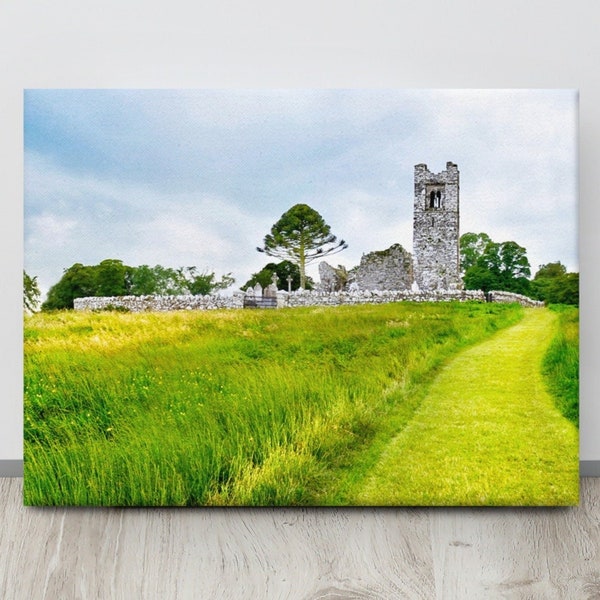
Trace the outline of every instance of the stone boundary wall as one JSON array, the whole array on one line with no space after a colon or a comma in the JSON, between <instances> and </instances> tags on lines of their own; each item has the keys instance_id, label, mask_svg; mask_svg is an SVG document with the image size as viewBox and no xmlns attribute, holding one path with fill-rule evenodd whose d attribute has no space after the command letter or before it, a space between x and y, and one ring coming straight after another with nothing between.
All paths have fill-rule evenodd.
<instances>
[{"instance_id":1,"label":"stone boundary wall","mask_svg":"<svg viewBox=\"0 0 600 600\"><path fill-rule=\"evenodd\" d=\"M86 310L103 310L113 308L119 308L128 310L132 312L185 310L207 310L229 308L243 308L244 293L238 292L231 297L216 295L208 295L204 296L198 295L158 296L131 296L109 297L89 297L74 299L74 309L79 311Z\"/></svg>"},{"instance_id":2,"label":"stone boundary wall","mask_svg":"<svg viewBox=\"0 0 600 600\"><path fill-rule=\"evenodd\" d=\"M417 292L405 290L386 291L386 290L344 292L300 291L289 293L282 291L277 292L277 308L311 306L330 306L364 304L375 304L408 301L416 302L469 301L486 302L486 295L481 291L468 290L450 291L429 291ZM245 293L237 290L232 296L211 295L203 296L186 295L178 296L133 296L111 297L91 297L74 299L74 309L78 311L87 310L103 310L113 308L121 308L133 312L187 310L206 310L243 308ZM493 290L490 295L493 302L509 303L516 302L529 307L545 306L543 302L535 301L523 295Z\"/></svg>"},{"instance_id":3,"label":"stone boundary wall","mask_svg":"<svg viewBox=\"0 0 600 600\"><path fill-rule=\"evenodd\" d=\"M544 307L544 302L535 300L523 295L515 293L502 291L491 291L489 294L491 302L504 303L511 303L516 302L527 307Z\"/></svg>"},{"instance_id":4,"label":"stone boundary wall","mask_svg":"<svg viewBox=\"0 0 600 600\"><path fill-rule=\"evenodd\" d=\"M417 292L406 290L382 290L343 292L298 291L290 294L283 292L285 297L281 303L282 306L292 307L307 306L333 306L349 304L375 304L408 301L416 302L467 301L486 301L485 294L480 291L455 291L439 292L431 291ZM283 293L279 292L278 297Z\"/></svg>"}]
</instances>

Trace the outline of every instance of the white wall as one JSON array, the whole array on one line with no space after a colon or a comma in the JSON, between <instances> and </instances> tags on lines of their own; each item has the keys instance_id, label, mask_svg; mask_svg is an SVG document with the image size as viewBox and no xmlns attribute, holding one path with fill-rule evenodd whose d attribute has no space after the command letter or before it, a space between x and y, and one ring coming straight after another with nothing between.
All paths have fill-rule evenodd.
<instances>
[{"instance_id":1,"label":"white wall","mask_svg":"<svg viewBox=\"0 0 600 600\"><path fill-rule=\"evenodd\" d=\"M593 259L600 254L600 236L596 235L600 181L600 65L599 3L594 0L505 0L501 2L477 2L473 0L402 2L395 0L307 0L287 3L277 0L203 2L143 0L84 2L77 0L6 0L0 3L0 281L6 294L0 294L1 333L0 460L22 459L21 306L22 235L22 89L34 87L513 87L578 88L580 92L580 266L582 274L582 322L581 459L600 461L600 405L595 400L600 378L597 357L600 346L600 324L594 307L600 291L600 276Z\"/></svg>"}]
</instances>

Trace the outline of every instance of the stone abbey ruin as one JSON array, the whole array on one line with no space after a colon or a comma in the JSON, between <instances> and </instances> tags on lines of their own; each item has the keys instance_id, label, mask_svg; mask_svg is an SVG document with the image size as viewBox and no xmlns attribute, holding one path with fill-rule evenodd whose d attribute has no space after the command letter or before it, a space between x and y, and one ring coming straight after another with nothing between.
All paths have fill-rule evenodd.
<instances>
[{"instance_id":1,"label":"stone abbey ruin","mask_svg":"<svg viewBox=\"0 0 600 600\"><path fill-rule=\"evenodd\" d=\"M347 277L326 263L321 263L319 270L322 288L328 291L357 290L410 290L418 292L461 290L459 243L459 172L456 164L447 161L446 170L436 174L429 171L426 164L415 165L414 178L413 232L413 256L399 244L394 244L388 249L363 255L360 265L349 272Z\"/></svg>"},{"instance_id":2,"label":"stone abbey ruin","mask_svg":"<svg viewBox=\"0 0 600 600\"><path fill-rule=\"evenodd\" d=\"M274 300L267 305L272 307L318 306L407 301L475 301L516 302L529 306L540 306L544 304L521 295L503 291L491 292L486 296L481 290L464 290L460 276L459 219L459 172L456 164L447 161L446 170L433 174L424 163L414 166L413 249L412 255L399 244L394 244L386 250L370 252L362 256L360 264L352 269L335 268L323 261L319 266L320 283L314 291L299 290L291 293L276 289L276 285L270 285L267 292L258 285L245 291L235 291L232 296L213 295L205 296L137 296L79 298L74 300L75 310L96 310L111 307L118 307L133 311L197 309L240 308L258 305L257 299L266 293Z\"/></svg>"}]
</instances>

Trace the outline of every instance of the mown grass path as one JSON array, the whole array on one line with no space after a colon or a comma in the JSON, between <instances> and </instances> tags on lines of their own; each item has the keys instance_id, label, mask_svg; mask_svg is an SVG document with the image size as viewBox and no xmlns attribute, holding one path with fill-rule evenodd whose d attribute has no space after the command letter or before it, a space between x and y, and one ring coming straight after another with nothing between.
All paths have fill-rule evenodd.
<instances>
[{"instance_id":1,"label":"mown grass path","mask_svg":"<svg viewBox=\"0 0 600 600\"><path fill-rule=\"evenodd\" d=\"M465 350L449 362L432 384L425 399L409 424L388 446L354 499L357 504L384 505L567 505L578 502L578 433L576 427L560 414L545 387L541 373L541 360L556 330L556 316L547 309L528 309L522 321L510 328L499 332L491 339Z\"/></svg>"}]
</instances>

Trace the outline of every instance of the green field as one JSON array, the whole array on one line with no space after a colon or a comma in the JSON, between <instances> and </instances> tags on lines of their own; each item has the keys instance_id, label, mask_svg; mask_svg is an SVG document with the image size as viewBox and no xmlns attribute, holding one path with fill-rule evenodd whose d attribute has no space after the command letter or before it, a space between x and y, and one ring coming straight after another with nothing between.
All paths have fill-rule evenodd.
<instances>
[{"instance_id":1,"label":"green field","mask_svg":"<svg viewBox=\"0 0 600 600\"><path fill-rule=\"evenodd\" d=\"M25 318L25 390L24 501L31 505L329 505L373 503L372 495L363 500L374 473L380 472L389 452L430 401L428 393L451 360L481 342L501 336L534 310L549 315L548 309L524 309L516 305L443 303L431 304L398 303L394 304L255 311L247 310L159 313L41 313ZM565 472L571 487L578 460L575 427L551 402L528 412L541 429L546 422L565 424L554 443L562 449L552 470ZM513 470L516 479L527 480L527 462L532 450L525 440L517 440L521 454L500 467ZM377 496L377 504L422 504L421 495ZM475 414L468 445L455 451L469 454L480 442ZM562 322L552 314L547 339L560 337ZM415 472L435 469L425 453L420 464L409 465ZM463 497L450 490L444 504L460 503ZM503 418L509 435L513 416L507 411ZM559 377L546 369L546 385ZM532 368L542 376L542 362ZM464 482L470 489L478 484L475 480ZM526 407L530 398L517 399ZM394 481L394 471L383 475Z\"/></svg>"}]
</instances>

